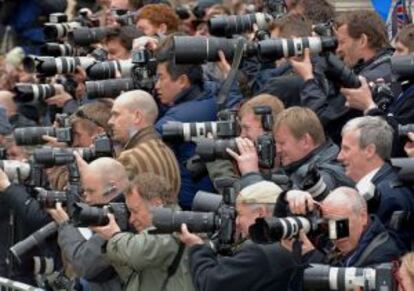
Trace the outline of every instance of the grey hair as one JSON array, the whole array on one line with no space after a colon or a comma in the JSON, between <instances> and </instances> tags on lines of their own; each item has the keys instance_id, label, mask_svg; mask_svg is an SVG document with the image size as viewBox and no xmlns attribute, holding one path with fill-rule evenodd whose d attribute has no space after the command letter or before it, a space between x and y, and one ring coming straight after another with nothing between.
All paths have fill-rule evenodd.
<instances>
[{"instance_id":1,"label":"grey hair","mask_svg":"<svg viewBox=\"0 0 414 291\"><path fill-rule=\"evenodd\" d=\"M360 117L349 120L345 125L342 130L342 136L347 132L353 130L359 130L359 144L360 148L364 148L371 144L375 145L376 153L384 160L388 160L391 156L392 147L393 141L393 129L384 119L380 117L364 116L365 117Z\"/></svg>"},{"instance_id":2,"label":"grey hair","mask_svg":"<svg viewBox=\"0 0 414 291\"><path fill-rule=\"evenodd\" d=\"M360 215L364 212L367 212L367 204L363 196L358 193L356 189L348 187L339 187L333 191L326 197L324 201L334 203L339 206L344 205L342 206L348 205L351 209L352 213Z\"/></svg>"}]
</instances>

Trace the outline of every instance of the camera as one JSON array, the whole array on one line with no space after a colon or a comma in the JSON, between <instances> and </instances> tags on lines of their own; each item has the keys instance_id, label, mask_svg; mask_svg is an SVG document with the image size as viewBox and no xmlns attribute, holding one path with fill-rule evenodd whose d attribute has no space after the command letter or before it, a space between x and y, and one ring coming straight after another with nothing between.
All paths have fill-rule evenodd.
<instances>
[{"instance_id":1,"label":"camera","mask_svg":"<svg viewBox=\"0 0 414 291\"><path fill-rule=\"evenodd\" d=\"M97 43L104 39L107 35L108 31L108 29L104 27L95 27L93 28L81 27L68 33L68 41L71 45L84 46L88 46L92 44Z\"/></svg>"},{"instance_id":2,"label":"camera","mask_svg":"<svg viewBox=\"0 0 414 291\"><path fill-rule=\"evenodd\" d=\"M163 125L162 130L162 136L164 140L177 140L190 141L203 137L207 137L208 133L212 134L213 138L230 138L238 136L240 133L240 128L239 124L237 120L237 112L232 110L226 110L218 113L218 121L214 122L202 122L190 123L170 122Z\"/></svg>"},{"instance_id":3,"label":"camera","mask_svg":"<svg viewBox=\"0 0 414 291\"><path fill-rule=\"evenodd\" d=\"M101 226L107 225L109 222L108 214L111 213L115 216L116 221L122 231L125 231L129 229L129 212L127 207L125 203L110 203L106 205L96 206L90 206L84 203L76 203L74 206L74 211L72 216L72 220L74 224L78 227Z\"/></svg>"},{"instance_id":4,"label":"camera","mask_svg":"<svg viewBox=\"0 0 414 291\"><path fill-rule=\"evenodd\" d=\"M321 236L328 236L330 240L335 240L347 237L349 236L349 219L329 220L323 219L320 215L318 211L314 211L306 216L295 216L280 218L276 217L264 218L257 218L254 224L249 227L249 234L253 242L260 243L278 242L283 239L290 239L299 235L300 230L303 230L312 241Z\"/></svg>"},{"instance_id":5,"label":"camera","mask_svg":"<svg viewBox=\"0 0 414 291\"><path fill-rule=\"evenodd\" d=\"M303 55L305 48L309 48L311 53L320 53L326 51L334 51L337 46L337 40L333 37L303 37L305 38L277 39L267 39L256 42L246 42L243 51L243 57L247 58L256 56L262 61L273 61L284 58ZM178 64L198 64L206 62L215 62L219 60L218 51L222 50L227 59L232 59L237 43L237 39L229 39L213 37L203 37L175 36L173 40L173 47L175 62Z\"/></svg>"},{"instance_id":6,"label":"camera","mask_svg":"<svg viewBox=\"0 0 414 291\"><path fill-rule=\"evenodd\" d=\"M312 264L304 270L303 280L304 284L304 290L320 291L331 290L353 290L361 286L366 291L370 290L395 291L398 284L394 277L395 266L390 263L385 263L379 265L374 268L336 267L332 267L328 265Z\"/></svg>"},{"instance_id":7,"label":"camera","mask_svg":"<svg viewBox=\"0 0 414 291\"><path fill-rule=\"evenodd\" d=\"M87 69L87 74L90 79L95 80L111 79L116 78L117 71L120 73L122 78L127 78L131 77L131 72L133 65L132 61L124 60L115 60L111 61L96 63Z\"/></svg>"},{"instance_id":8,"label":"camera","mask_svg":"<svg viewBox=\"0 0 414 291\"><path fill-rule=\"evenodd\" d=\"M414 158L391 158L390 162L392 166L397 172L398 177L400 181L406 184L411 186L414 185Z\"/></svg>"},{"instance_id":9,"label":"camera","mask_svg":"<svg viewBox=\"0 0 414 291\"><path fill-rule=\"evenodd\" d=\"M399 124L398 127L398 135L401 136L407 136L409 132L414 133L414 124L409 124L403 125Z\"/></svg>"},{"instance_id":10,"label":"camera","mask_svg":"<svg viewBox=\"0 0 414 291\"><path fill-rule=\"evenodd\" d=\"M15 128L14 133L15 140L17 145L34 145L47 143L41 136L45 135L57 138L58 142L72 143L72 131L71 127L58 128L50 127L27 127L23 128Z\"/></svg>"},{"instance_id":11,"label":"camera","mask_svg":"<svg viewBox=\"0 0 414 291\"><path fill-rule=\"evenodd\" d=\"M123 91L127 91L136 90L133 80L129 78L124 78L120 79L111 79L96 81L85 81L86 87L86 92L88 97L92 99L99 98L115 98L120 95Z\"/></svg>"},{"instance_id":12,"label":"camera","mask_svg":"<svg viewBox=\"0 0 414 291\"><path fill-rule=\"evenodd\" d=\"M21 182L26 180L30 177L31 173L31 168L30 164L23 162L22 162L15 160L0 160L0 168L4 171L8 178L11 182Z\"/></svg>"},{"instance_id":13,"label":"camera","mask_svg":"<svg viewBox=\"0 0 414 291\"><path fill-rule=\"evenodd\" d=\"M80 55L80 51L76 48L68 44L52 43L47 43L40 48L41 54L41 55L46 56L58 57L61 56L76 56Z\"/></svg>"},{"instance_id":14,"label":"camera","mask_svg":"<svg viewBox=\"0 0 414 291\"><path fill-rule=\"evenodd\" d=\"M136 49L138 50L133 50L131 54L132 58L131 63L132 61L133 66L131 70L131 75L134 85L136 89L142 89L147 91L151 91L154 87L157 67L157 61L151 52L147 49Z\"/></svg>"},{"instance_id":15,"label":"camera","mask_svg":"<svg viewBox=\"0 0 414 291\"><path fill-rule=\"evenodd\" d=\"M38 57L32 58L28 57L23 61L24 65L26 71L30 73L37 73L44 77L48 77L53 76L57 74L63 74L74 73L77 67L79 66L85 69L93 65L97 61L93 58L87 57L59 57L55 58L43 57Z\"/></svg>"},{"instance_id":16,"label":"camera","mask_svg":"<svg viewBox=\"0 0 414 291\"><path fill-rule=\"evenodd\" d=\"M113 148L111 140L105 135L97 136L93 146L89 148L61 148L45 147L35 150L33 154L34 161L39 164L49 167L61 165L66 165L74 161L74 156L73 154L75 151L79 153L81 157L87 161L90 161L102 157L113 157Z\"/></svg>"},{"instance_id":17,"label":"camera","mask_svg":"<svg viewBox=\"0 0 414 291\"><path fill-rule=\"evenodd\" d=\"M62 203L62 206L66 206L67 199L67 195L66 192L62 191L47 190L43 188L37 187L36 186L37 196L37 200L42 207L45 208L55 208L57 202L58 203Z\"/></svg>"},{"instance_id":18,"label":"camera","mask_svg":"<svg viewBox=\"0 0 414 291\"><path fill-rule=\"evenodd\" d=\"M252 14L240 15L220 16L216 16L212 18L208 21L208 25L210 34L215 36L222 37L230 37L236 34L240 34L253 31L254 26L256 23L258 30L266 30L271 22L273 21L273 17L271 15L263 13L250 13Z\"/></svg>"},{"instance_id":19,"label":"camera","mask_svg":"<svg viewBox=\"0 0 414 291\"><path fill-rule=\"evenodd\" d=\"M167 208L155 207L151 209L153 217L153 224L155 229L150 230L150 234L170 233L180 230L183 223L187 224L189 231L197 233L212 233L211 237L214 247L222 254L229 254L231 251L231 247L234 241L236 212L235 207L235 192L232 186L233 181L231 179L231 185L224 185L222 197L218 194L212 194L199 191L195 196L192 209L194 211L177 211Z\"/></svg>"},{"instance_id":20,"label":"camera","mask_svg":"<svg viewBox=\"0 0 414 291\"><path fill-rule=\"evenodd\" d=\"M115 16L115 20L119 25L124 26L135 25L138 13L136 12L128 12L122 15L117 15Z\"/></svg>"}]
</instances>

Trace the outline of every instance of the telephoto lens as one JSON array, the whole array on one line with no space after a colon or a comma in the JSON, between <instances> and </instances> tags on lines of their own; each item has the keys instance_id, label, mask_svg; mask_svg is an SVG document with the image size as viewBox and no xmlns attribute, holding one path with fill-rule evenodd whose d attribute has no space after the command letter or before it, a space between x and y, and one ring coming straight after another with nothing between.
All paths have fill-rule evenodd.
<instances>
[{"instance_id":1,"label":"telephoto lens","mask_svg":"<svg viewBox=\"0 0 414 291\"><path fill-rule=\"evenodd\" d=\"M13 89L16 94L13 99L17 102L35 104L42 100L44 100L53 96L56 95L56 89L54 85L44 84L17 83Z\"/></svg>"},{"instance_id":2,"label":"telephoto lens","mask_svg":"<svg viewBox=\"0 0 414 291\"><path fill-rule=\"evenodd\" d=\"M407 136L410 132L413 133L414 133L414 124L407 124L405 125L398 125L398 135L401 136Z\"/></svg>"},{"instance_id":3,"label":"telephoto lens","mask_svg":"<svg viewBox=\"0 0 414 291\"><path fill-rule=\"evenodd\" d=\"M86 81L86 88L87 96L92 99L99 98L115 98L119 96L123 91L130 91L136 89L132 80L132 79L125 78L123 79L110 79L98 81Z\"/></svg>"},{"instance_id":4,"label":"telephoto lens","mask_svg":"<svg viewBox=\"0 0 414 291\"><path fill-rule=\"evenodd\" d=\"M204 161L213 161L217 159L231 159L231 156L227 153L226 149L229 148L234 151L238 153L238 148L235 139L220 139L216 140L208 138L197 138L197 144L195 152Z\"/></svg>"},{"instance_id":5,"label":"telephoto lens","mask_svg":"<svg viewBox=\"0 0 414 291\"><path fill-rule=\"evenodd\" d=\"M63 165L67 165L75 160L73 153L76 151L84 160L89 161L93 160L95 157L95 151L91 148L63 148L43 147L35 150L33 154L34 161L38 164L44 165L46 167L50 167Z\"/></svg>"},{"instance_id":6,"label":"telephoto lens","mask_svg":"<svg viewBox=\"0 0 414 291\"><path fill-rule=\"evenodd\" d=\"M273 19L271 15L263 13L251 13L253 14L240 15L218 16L213 17L208 21L208 25L210 34L215 36L222 37L230 37L236 34L241 34L253 31L255 23L259 30L266 30Z\"/></svg>"},{"instance_id":7,"label":"telephoto lens","mask_svg":"<svg viewBox=\"0 0 414 291\"><path fill-rule=\"evenodd\" d=\"M62 191L58 191L48 190L41 188L37 187L36 190L38 193L36 198L40 205L44 208L48 208L48 209L56 207L56 203L62 203L62 206L66 206L67 198L66 192Z\"/></svg>"},{"instance_id":8,"label":"telephoto lens","mask_svg":"<svg viewBox=\"0 0 414 291\"><path fill-rule=\"evenodd\" d=\"M77 67L79 66L86 69L97 62L94 58L86 57L58 57L56 58L49 58L40 60L35 64L34 68L34 72L38 73L45 77L52 76L59 74L63 74L74 73Z\"/></svg>"},{"instance_id":9,"label":"telephoto lens","mask_svg":"<svg viewBox=\"0 0 414 291\"><path fill-rule=\"evenodd\" d=\"M312 224L310 220L306 217L300 216L292 216L294 217L279 218L275 217L263 218L257 218L255 223L249 227L249 233L251 238L253 242L259 243L278 242L282 239L290 239L298 235L299 231L303 229L306 234L312 229Z\"/></svg>"},{"instance_id":10,"label":"telephoto lens","mask_svg":"<svg viewBox=\"0 0 414 291\"><path fill-rule=\"evenodd\" d=\"M104 39L107 35L108 31L108 28L104 27L100 27L90 28L83 27L76 29L68 33L68 41L71 45L84 46L88 46L92 44L97 43Z\"/></svg>"},{"instance_id":11,"label":"telephoto lens","mask_svg":"<svg viewBox=\"0 0 414 291\"><path fill-rule=\"evenodd\" d=\"M51 56L55 57L64 56L74 56L78 55L78 50L70 45L69 44L51 43L47 43L40 48L41 54L41 55L46 56Z\"/></svg>"},{"instance_id":12,"label":"telephoto lens","mask_svg":"<svg viewBox=\"0 0 414 291\"><path fill-rule=\"evenodd\" d=\"M22 162L15 160L0 160L0 167L5 173L9 179L10 181L18 183L24 181L30 177L31 172L31 168L30 164Z\"/></svg>"},{"instance_id":13,"label":"telephoto lens","mask_svg":"<svg viewBox=\"0 0 414 291\"><path fill-rule=\"evenodd\" d=\"M62 38L67 36L69 32L82 27L82 24L78 22L67 22L65 23L45 23L44 26L44 32L46 40L49 41L58 40Z\"/></svg>"},{"instance_id":14,"label":"telephoto lens","mask_svg":"<svg viewBox=\"0 0 414 291\"><path fill-rule=\"evenodd\" d=\"M153 220L153 224L155 229L150 231L151 233L166 234L181 230L181 226L184 222L186 224L190 232L196 233L213 232L218 229L219 225L218 220L215 214L216 213L208 212L176 211L169 208L155 207L151 209Z\"/></svg>"},{"instance_id":15,"label":"telephoto lens","mask_svg":"<svg viewBox=\"0 0 414 291\"><path fill-rule=\"evenodd\" d=\"M72 131L70 127L65 128L43 127L27 127L23 128L15 128L14 133L15 140L17 145L34 145L43 144L48 141L43 140L43 135L51 136L52 137L56 137L59 142L71 143L72 139Z\"/></svg>"},{"instance_id":16,"label":"telephoto lens","mask_svg":"<svg viewBox=\"0 0 414 291\"><path fill-rule=\"evenodd\" d=\"M89 78L93 80L97 80L112 79L117 78L116 73L119 72L121 78L127 78L131 77L131 72L133 67L133 63L128 60L116 60L112 61L108 61L97 63L93 65L87 69L87 74Z\"/></svg>"},{"instance_id":17,"label":"telephoto lens","mask_svg":"<svg viewBox=\"0 0 414 291\"><path fill-rule=\"evenodd\" d=\"M312 264L304 270L303 283L304 281L304 290L322 291L329 290L360 290L360 287L367 291L394 291L398 285L397 281L394 277L394 267L392 263L386 263L373 267L366 268L346 267L332 267L328 265L316 264Z\"/></svg>"}]
</instances>

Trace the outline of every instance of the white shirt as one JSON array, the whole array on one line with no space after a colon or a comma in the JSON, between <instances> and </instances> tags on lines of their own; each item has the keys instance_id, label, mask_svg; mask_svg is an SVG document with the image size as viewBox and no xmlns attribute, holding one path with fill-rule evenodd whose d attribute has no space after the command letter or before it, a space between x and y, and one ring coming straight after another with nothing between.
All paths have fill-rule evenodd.
<instances>
[{"instance_id":1,"label":"white shirt","mask_svg":"<svg viewBox=\"0 0 414 291\"><path fill-rule=\"evenodd\" d=\"M380 169L382 167L378 167L367 174L362 178L359 181L356 185L356 188L361 195L367 200L368 200L373 197L375 189L375 187L371 180Z\"/></svg>"}]
</instances>

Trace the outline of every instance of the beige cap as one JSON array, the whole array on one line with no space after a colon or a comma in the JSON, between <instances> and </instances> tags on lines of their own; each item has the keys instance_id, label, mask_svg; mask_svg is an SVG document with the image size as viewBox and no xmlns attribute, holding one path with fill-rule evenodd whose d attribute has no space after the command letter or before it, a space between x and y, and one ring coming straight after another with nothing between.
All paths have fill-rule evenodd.
<instances>
[{"instance_id":1,"label":"beige cap","mask_svg":"<svg viewBox=\"0 0 414 291\"><path fill-rule=\"evenodd\" d=\"M272 182L266 181L263 181L256 183L242 189L237 197L237 203L254 204L275 204L278 197L282 190L279 186Z\"/></svg>"}]
</instances>

